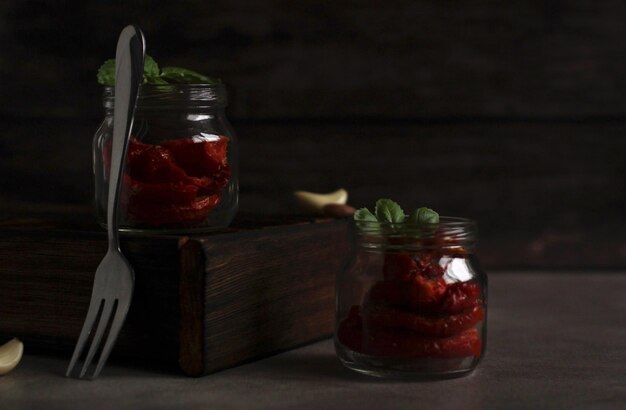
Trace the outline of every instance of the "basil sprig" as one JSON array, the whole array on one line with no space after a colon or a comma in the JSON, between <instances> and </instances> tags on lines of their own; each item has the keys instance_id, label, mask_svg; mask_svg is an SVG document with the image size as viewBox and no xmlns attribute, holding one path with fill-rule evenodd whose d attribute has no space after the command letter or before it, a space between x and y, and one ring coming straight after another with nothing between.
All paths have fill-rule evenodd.
<instances>
[{"instance_id":1,"label":"basil sprig","mask_svg":"<svg viewBox=\"0 0 626 410\"><path fill-rule=\"evenodd\" d=\"M375 214L379 222L398 223L404 222L405 214L399 204L390 199L383 198L378 200L375 205Z\"/></svg>"},{"instance_id":2,"label":"basil sprig","mask_svg":"<svg viewBox=\"0 0 626 410\"><path fill-rule=\"evenodd\" d=\"M412 212L407 218L403 210L398 203L390 199L382 198L377 201L375 205L375 210L373 214L369 209L365 208L358 209L355 213L353 217L359 227L375 228L376 223L385 223L390 224L396 230L403 228L393 225L405 223L403 227L409 229L414 228L418 228L422 225L432 226L439 223L439 214L430 208L425 207L421 207Z\"/></svg>"},{"instance_id":3,"label":"basil sprig","mask_svg":"<svg viewBox=\"0 0 626 410\"><path fill-rule=\"evenodd\" d=\"M417 209L409 216L408 221L415 224L422 224L426 223L431 224L435 224L439 223L439 214L433 210L429 208L425 207L421 207Z\"/></svg>"},{"instance_id":4,"label":"basil sprig","mask_svg":"<svg viewBox=\"0 0 626 410\"><path fill-rule=\"evenodd\" d=\"M143 83L156 85L171 84L207 84L211 85L220 84L222 80L208 77L191 70L179 67L164 67L160 69L155 60L150 56L146 54L144 58L144 68ZM115 59L108 59L99 67L96 78L99 84L111 86L115 85Z\"/></svg>"}]
</instances>

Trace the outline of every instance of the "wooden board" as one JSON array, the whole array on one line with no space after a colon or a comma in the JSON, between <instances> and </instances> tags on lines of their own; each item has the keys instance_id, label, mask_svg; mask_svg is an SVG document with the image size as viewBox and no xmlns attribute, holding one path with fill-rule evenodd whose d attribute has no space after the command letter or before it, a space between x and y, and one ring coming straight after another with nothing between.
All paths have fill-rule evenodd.
<instances>
[{"instance_id":1,"label":"wooden board","mask_svg":"<svg viewBox=\"0 0 626 410\"><path fill-rule=\"evenodd\" d=\"M165 236L123 236L122 247L136 271L136 285L133 301L124 327L114 351L117 356L179 365L184 374L199 376L331 335L334 318L334 276L342 269L349 254L349 246L345 221L292 218L280 224L267 220L263 224L241 221L243 228L208 235L187 237ZM69 353L77 340L88 306L94 272L107 247L104 233L96 230L59 228L59 223L36 219L19 220L16 226L5 221L0 230L0 338L19 336L29 349Z\"/></svg>"}]
</instances>

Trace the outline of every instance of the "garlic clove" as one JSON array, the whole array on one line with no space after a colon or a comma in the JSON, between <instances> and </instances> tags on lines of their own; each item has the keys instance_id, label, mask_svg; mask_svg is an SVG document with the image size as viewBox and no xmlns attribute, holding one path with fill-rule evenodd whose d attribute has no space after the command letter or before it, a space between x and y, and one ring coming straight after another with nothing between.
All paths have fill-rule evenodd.
<instances>
[{"instance_id":1,"label":"garlic clove","mask_svg":"<svg viewBox=\"0 0 626 410\"><path fill-rule=\"evenodd\" d=\"M22 357L23 353L23 343L16 338L14 338L0 347L0 376L8 373L15 368L20 361Z\"/></svg>"},{"instance_id":2,"label":"garlic clove","mask_svg":"<svg viewBox=\"0 0 626 410\"><path fill-rule=\"evenodd\" d=\"M344 189L338 189L336 191L324 194L316 193L305 191L295 191L294 195L302 207L309 211L322 214L324 206L331 204L339 204L343 205L347 203L348 195L347 191Z\"/></svg>"}]
</instances>

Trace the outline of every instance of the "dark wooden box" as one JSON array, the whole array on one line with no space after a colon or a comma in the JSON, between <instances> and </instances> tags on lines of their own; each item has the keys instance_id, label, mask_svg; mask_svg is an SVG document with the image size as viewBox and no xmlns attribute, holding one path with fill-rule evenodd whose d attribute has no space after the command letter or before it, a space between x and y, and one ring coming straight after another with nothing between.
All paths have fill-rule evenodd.
<instances>
[{"instance_id":1,"label":"dark wooden box","mask_svg":"<svg viewBox=\"0 0 626 410\"><path fill-rule=\"evenodd\" d=\"M346 220L299 218L294 217L260 221L253 218L241 219L228 231L196 236L123 236L122 248L136 271L135 291L128 317L113 353L117 357L177 363L186 375L199 376L326 337L332 334L334 315L334 287L336 274L344 268L350 252ZM94 272L106 250L105 233L93 226L68 228L69 224L34 218L4 219L0 226L0 339L16 336L23 340L27 349L62 352L69 355L77 339L89 302Z\"/></svg>"}]
</instances>

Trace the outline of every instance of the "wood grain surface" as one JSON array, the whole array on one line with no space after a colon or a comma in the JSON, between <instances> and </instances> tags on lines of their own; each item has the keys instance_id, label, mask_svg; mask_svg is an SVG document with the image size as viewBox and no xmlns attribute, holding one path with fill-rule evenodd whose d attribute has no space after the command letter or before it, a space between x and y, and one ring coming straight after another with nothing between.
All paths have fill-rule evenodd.
<instances>
[{"instance_id":1,"label":"wood grain surface","mask_svg":"<svg viewBox=\"0 0 626 410\"><path fill-rule=\"evenodd\" d=\"M95 270L106 251L106 239L101 232L87 232L79 230L53 230L45 229L0 229L0 257L3 262L0 271L0 335L5 336L19 336L34 351L71 353L80 332L89 304ZM126 239L122 244L124 252L135 269L135 288L132 305L113 354L141 360L154 360L167 363L176 363L177 359L179 307L178 302L178 267L176 241L169 239L154 239L148 246L145 241Z\"/></svg>"},{"instance_id":2,"label":"wood grain surface","mask_svg":"<svg viewBox=\"0 0 626 410\"><path fill-rule=\"evenodd\" d=\"M203 374L212 372L253 357L295 347L310 342L312 338L323 338L331 335L334 327L335 283L336 277L347 265L351 255L351 247L345 222L340 221L305 226L299 225L282 228L271 228L260 231L245 231L222 237L210 237L200 240L205 260L204 288L192 287L187 292L202 292L204 306L203 361L204 365Z\"/></svg>"},{"instance_id":3,"label":"wood grain surface","mask_svg":"<svg viewBox=\"0 0 626 410\"><path fill-rule=\"evenodd\" d=\"M200 376L247 361L289 349L332 334L334 319L334 282L351 255L345 220L285 218L281 226L260 218L250 218L255 223L242 221L242 229L232 228L220 233L192 237L123 235L121 248L135 270L135 286L133 301L113 355L172 367L177 366L187 375ZM30 351L57 352L69 355L79 335L89 304L94 273L106 250L106 237L103 231L75 228L64 214L55 218L3 219L0 232L0 339L17 336L28 345ZM59 221L65 221L65 227L59 227Z\"/></svg>"}]
</instances>

